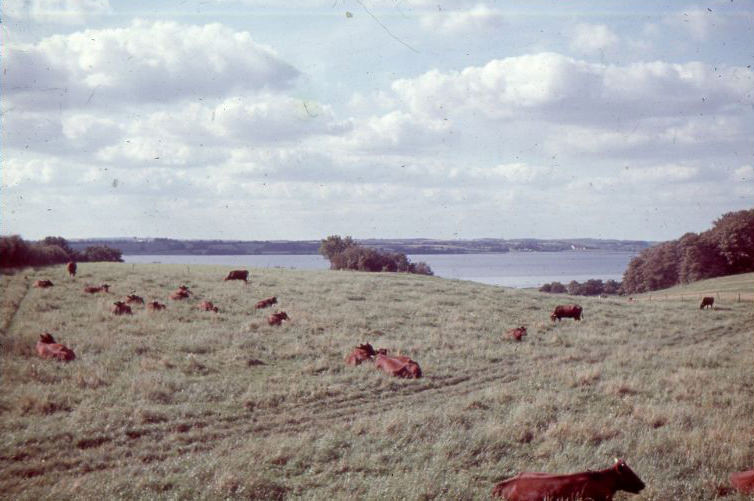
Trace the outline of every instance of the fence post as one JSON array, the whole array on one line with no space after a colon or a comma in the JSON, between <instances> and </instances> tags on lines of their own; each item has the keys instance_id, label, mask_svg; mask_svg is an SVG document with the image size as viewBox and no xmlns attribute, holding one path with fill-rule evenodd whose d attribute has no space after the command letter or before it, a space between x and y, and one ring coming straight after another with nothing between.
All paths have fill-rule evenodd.
<instances>
[{"instance_id":1,"label":"fence post","mask_svg":"<svg viewBox=\"0 0 754 501\"><path fill-rule=\"evenodd\" d=\"M737 302L739 302L740 304L741 300L741 296L739 291L738 296Z\"/></svg>"}]
</instances>

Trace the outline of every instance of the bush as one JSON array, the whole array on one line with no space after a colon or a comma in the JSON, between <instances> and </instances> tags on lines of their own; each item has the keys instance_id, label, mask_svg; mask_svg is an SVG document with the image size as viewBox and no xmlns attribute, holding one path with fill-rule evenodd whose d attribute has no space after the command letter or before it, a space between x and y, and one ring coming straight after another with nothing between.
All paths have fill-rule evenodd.
<instances>
[{"instance_id":1,"label":"bush","mask_svg":"<svg viewBox=\"0 0 754 501\"><path fill-rule=\"evenodd\" d=\"M331 269L338 270L342 269L373 272L403 272L430 275L434 274L431 269L425 262L411 263L406 254L382 252L375 249L362 246L358 244L349 236L342 238L336 235L332 235L321 241L319 252L331 262Z\"/></svg>"},{"instance_id":2,"label":"bush","mask_svg":"<svg viewBox=\"0 0 754 501\"><path fill-rule=\"evenodd\" d=\"M71 261L122 261L120 250L104 246L89 247L82 253L77 252L69 246L67 241L61 237L47 237L40 242L30 244L17 235L0 237L0 267L6 268L10 267L39 266L59 264Z\"/></svg>"}]
</instances>

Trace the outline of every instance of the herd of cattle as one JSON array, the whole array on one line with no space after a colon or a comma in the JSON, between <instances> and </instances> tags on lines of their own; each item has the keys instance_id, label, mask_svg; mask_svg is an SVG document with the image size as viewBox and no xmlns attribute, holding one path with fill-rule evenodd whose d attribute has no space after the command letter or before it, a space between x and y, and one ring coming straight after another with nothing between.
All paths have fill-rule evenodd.
<instances>
[{"instance_id":1,"label":"herd of cattle","mask_svg":"<svg viewBox=\"0 0 754 501\"><path fill-rule=\"evenodd\" d=\"M617 491L624 491L637 494L646 486L623 460L616 458L614 465L603 470L564 474L554 474L534 472L525 472L500 482L493 487L492 495L511 501L574 500L585 499L597 501L611 501ZM350 366L357 366L368 362L373 364L375 368L399 378L422 378L422 372L418 363L405 355L389 355L386 348L375 349L368 342L355 347L346 358L345 363ZM76 357L73 350L57 342L50 333L44 332L35 346L38 354L41 358L72 362ZM743 493L754 494L754 470L730 474L730 482L733 488ZM583 308L576 304L556 306L550 316L551 321L569 318L579 321L583 318ZM111 307L111 312L116 315L132 314L131 304L145 305L144 298L131 293L122 301L115 301ZM525 325L507 330L505 337L520 342L528 334ZM179 301L189 298L193 294L184 284L169 295L169 299ZM289 318L285 311L272 313L268 318L268 325L277 326ZM232 270L223 280L242 280L248 284L248 270ZM256 302L255 309L262 309L277 304L277 297L273 296ZM85 286L84 291L91 294L102 292L109 293L109 284L97 286ZM218 312L219 308L210 301L204 300L196 307L204 311ZM145 304L148 311L163 311L167 306L155 300ZM49 280L37 280L33 286L40 288L47 288L55 285ZM704 297L699 308L713 307L714 297ZM69 273L73 278L77 270L76 263L71 262L66 265ZM720 487L717 495L726 495L732 492L727 487Z\"/></svg>"}]
</instances>

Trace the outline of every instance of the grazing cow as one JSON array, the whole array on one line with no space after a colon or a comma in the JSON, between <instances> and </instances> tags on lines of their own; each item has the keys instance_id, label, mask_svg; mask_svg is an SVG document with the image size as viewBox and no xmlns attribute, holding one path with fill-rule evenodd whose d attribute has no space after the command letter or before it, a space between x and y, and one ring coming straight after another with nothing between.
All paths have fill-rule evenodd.
<instances>
[{"instance_id":1,"label":"grazing cow","mask_svg":"<svg viewBox=\"0 0 754 501\"><path fill-rule=\"evenodd\" d=\"M243 280L247 284L248 274L248 270L231 270L225 278L224 281L231 280Z\"/></svg>"},{"instance_id":2,"label":"grazing cow","mask_svg":"<svg viewBox=\"0 0 754 501\"><path fill-rule=\"evenodd\" d=\"M134 294L129 294L126 298L125 303L128 304L136 303L137 304L144 304L144 302L143 298Z\"/></svg>"},{"instance_id":3,"label":"grazing cow","mask_svg":"<svg viewBox=\"0 0 754 501\"><path fill-rule=\"evenodd\" d=\"M33 285L34 287L39 288L44 288L53 287L54 284L49 280L36 280Z\"/></svg>"},{"instance_id":4,"label":"grazing cow","mask_svg":"<svg viewBox=\"0 0 754 501\"><path fill-rule=\"evenodd\" d=\"M132 315L132 308L121 301L115 301L111 307L111 312L116 315L121 315L125 314Z\"/></svg>"},{"instance_id":5,"label":"grazing cow","mask_svg":"<svg viewBox=\"0 0 754 501\"><path fill-rule=\"evenodd\" d=\"M372 346L368 343L357 346L353 350L346 359L346 364L352 366L357 366L366 361L371 360L376 354Z\"/></svg>"},{"instance_id":6,"label":"grazing cow","mask_svg":"<svg viewBox=\"0 0 754 501\"><path fill-rule=\"evenodd\" d=\"M213 305L214 304L210 301L206 301L206 300L200 303L197 307L199 309L203 311L212 311L216 313L219 311L219 308Z\"/></svg>"},{"instance_id":7,"label":"grazing cow","mask_svg":"<svg viewBox=\"0 0 754 501\"><path fill-rule=\"evenodd\" d=\"M256 303L255 308L258 309L262 309L277 303L277 299L274 295L273 297L267 298L260 301Z\"/></svg>"},{"instance_id":8,"label":"grazing cow","mask_svg":"<svg viewBox=\"0 0 754 501\"><path fill-rule=\"evenodd\" d=\"M404 356L388 356L385 350L378 350L375 360L375 367L394 376L402 378L422 378L422 373L420 367L417 363L408 357Z\"/></svg>"},{"instance_id":9,"label":"grazing cow","mask_svg":"<svg viewBox=\"0 0 754 501\"><path fill-rule=\"evenodd\" d=\"M170 299L175 300L181 300L189 298L192 293L185 285L181 285L177 290L170 294Z\"/></svg>"},{"instance_id":10,"label":"grazing cow","mask_svg":"<svg viewBox=\"0 0 754 501\"><path fill-rule=\"evenodd\" d=\"M71 277L75 277L77 269L77 265L75 261L71 261L67 263L66 267L68 272Z\"/></svg>"},{"instance_id":11,"label":"grazing cow","mask_svg":"<svg viewBox=\"0 0 754 501\"><path fill-rule=\"evenodd\" d=\"M92 294L100 292L104 292L109 293L109 285L107 284L102 284L102 285L98 287L94 286L86 286L84 289L85 292Z\"/></svg>"},{"instance_id":12,"label":"grazing cow","mask_svg":"<svg viewBox=\"0 0 754 501\"><path fill-rule=\"evenodd\" d=\"M510 329L506 332L506 338L513 339L517 341L521 341L523 336L527 336L527 330L525 326L521 326L521 327Z\"/></svg>"},{"instance_id":13,"label":"grazing cow","mask_svg":"<svg viewBox=\"0 0 754 501\"><path fill-rule=\"evenodd\" d=\"M553 322L557 319L559 321L563 318L573 318L579 322L582 318L582 313L583 309L580 305L574 304L568 305L557 305L550 317Z\"/></svg>"},{"instance_id":14,"label":"grazing cow","mask_svg":"<svg viewBox=\"0 0 754 501\"><path fill-rule=\"evenodd\" d=\"M730 481L734 488L743 493L750 494L754 494L754 470L749 470L747 471L732 473L730 476Z\"/></svg>"},{"instance_id":15,"label":"grazing cow","mask_svg":"<svg viewBox=\"0 0 754 501\"><path fill-rule=\"evenodd\" d=\"M706 307L713 308L714 302L714 297L703 297L700 305L700 309L705 309Z\"/></svg>"},{"instance_id":16,"label":"grazing cow","mask_svg":"<svg viewBox=\"0 0 754 501\"><path fill-rule=\"evenodd\" d=\"M277 326L281 325L283 320L290 320L286 312L276 312L268 317L268 324L272 326L277 325Z\"/></svg>"},{"instance_id":17,"label":"grazing cow","mask_svg":"<svg viewBox=\"0 0 754 501\"><path fill-rule=\"evenodd\" d=\"M55 341L51 334L46 332L40 335L40 338L36 345L36 350L39 356L46 359L55 359L63 361L71 361L75 359L75 355L73 351L64 345L55 342Z\"/></svg>"},{"instance_id":18,"label":"grazing cow","mask_svg":"<svg viewBox=\"0 0 754 501\"><path fill-rule=\"evenodd\" d=\"M499 483L493 488L492 495L511 501L570 500L612 501L616 492L621 490L636 494L646 486L623 460L617 459L612 467L602 470L560 475L556 475L544 473L523 473Z\"/></svg>"},{"instance_id":19,"label":"grazing cow","mask_svg":"<svg viewBox=\"0 0 754 501\"><path fill-rule=\"evenodd\" d=\"M155 300L155 301L148 302L146 306L149 311L158 311L166 309L166 305Z\"/></svg>"}]
</instances>

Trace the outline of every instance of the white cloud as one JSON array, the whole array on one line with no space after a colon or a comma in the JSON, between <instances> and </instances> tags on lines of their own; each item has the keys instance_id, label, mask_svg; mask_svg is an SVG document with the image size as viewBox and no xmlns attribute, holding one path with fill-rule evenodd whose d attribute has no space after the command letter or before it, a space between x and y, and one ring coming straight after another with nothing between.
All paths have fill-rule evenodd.
<instances>
[{"instance_id":1,"label":"white cloud","mask_svg":"<svg viewBox=\"0 0 754 501\"><path fill-rule=\"evenodd\" d=\"M421 21L422 26L428 30L437 31L445 34L480 33L487 31L498 29L503 25L504 16L502 12L496 9L492 9L482 3L467 10L439 10L422 16Z\"/></svg>"},{"instance_id":2,"label":"white cloud","mask_svg":"<svg viewBox=\"0 0 754 501\"><path fill-rule=\"evenodd\" d=\"M606 25L600 24L592 24L580 23L575 26L570 45L573 50L585 53L592 53L611 49L618 44L619 38Z\"/></svg>"},{"instance_id":3,"label":"white cloud","mask_svg":"<svg viewBox=\"0 0 754 501\"><path fill-rule=\"evenodd\" d=\"M673 14L666 17L665 23L673 27L684 29L697 41L703 41L708 39L713 30L725 28L725 19L709 8L693 7Z\"/></svg>"},{"instance_id":4,"label":"white cloud","mask_svg":"<svg viewBox=\"0 0 754 501\"><path fill-rule=\"evenodd\" d=\"M254 42L248 32L237 32L218 24L198 26L167 22L152 22L135 20L127 28L95 29L48 37L35 44L5 44L3 48L5 94L10 103L30 108L46 108L123 105L127 103L162 102L184 98L203 99L224 95L230 92L285 89L298 74L297 70L282 60L269 48Z\"/></svg>"},{"instance_id":5,"label":"white cloud","mask_svg":"<svg viewBox=\"0 0 754 501\"><path fill-rule=\"evenodd\" d=\"M353 149L365 151L382 152L417 152L427 147L437 148L441 145L444 139L451 131L450 125L447 121L426 119L421 118L402 111L394 111L378 117L372 117L365 120L361 120L356 123L352 132L337 142Z\"/></svg>"},{"instance_id":6,"label":"white cloud","mask_svg":"<svg viewBox=\"0 0 754 501\"><path fill-rule=\"evenodd\" d=\"M113 12L108 0L2 0L2 11L3 17L9 17L21 20L55 24L82 24L95 17Z\"/></svg>"}]
</instances>

